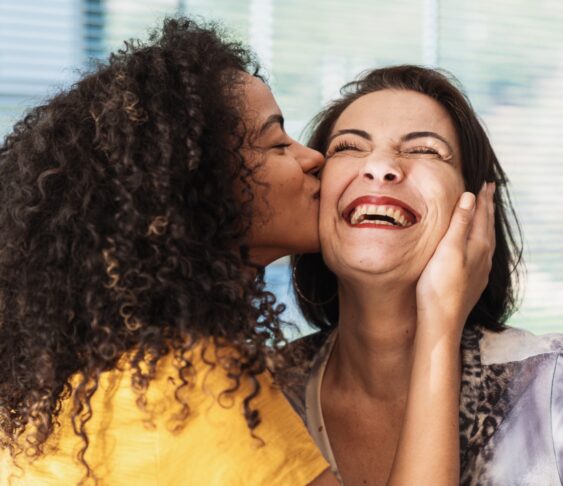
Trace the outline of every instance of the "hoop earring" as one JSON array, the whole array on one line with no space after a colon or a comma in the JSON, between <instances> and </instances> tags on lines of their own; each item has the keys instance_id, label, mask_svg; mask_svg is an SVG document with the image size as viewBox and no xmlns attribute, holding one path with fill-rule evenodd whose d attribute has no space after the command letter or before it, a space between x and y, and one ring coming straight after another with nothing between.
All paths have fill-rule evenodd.
<instances>
[{"instance_id":1,"label":"hoop earring","mask_svg":"<svg viewBox=\"0 0 563 486\"><path fill-rule=\"evenodd\" d=\"M301 290L298 283L297 276L297 267L298 263L302 256L303 255L298 255L292 267L292 276L294 287L299 297L303 300L309 304L316 306L321 306L326 304L330 302L336 298L338 294L337 290L331 297L326 300L319 302L314 302L307 298Z\"/></svg>"}]
</instances>

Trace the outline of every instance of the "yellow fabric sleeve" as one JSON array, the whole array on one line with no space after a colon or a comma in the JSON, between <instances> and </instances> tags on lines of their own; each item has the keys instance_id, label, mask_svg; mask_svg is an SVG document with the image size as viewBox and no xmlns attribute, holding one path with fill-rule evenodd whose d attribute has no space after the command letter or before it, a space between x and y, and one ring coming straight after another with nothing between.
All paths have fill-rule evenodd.
<instances>
[{"instance_id":1,"label":"yellow fabric sleeve","mask_svg":"<svg viewBox=\"0 0 563 486\"><path fill-rule=\"evenodd\" d=\"M254 434L264 442L252 437L242 413L242 401L252 386L245 380L235 395L218 403L219 393L233 385L221 367L213 369L198 359L194 360L194 381L184 392L191 410L182 430L173 431L177 422L171 417L180 409L173 396L180 379L171 357L167 356L158 365L158 375L149 386L147 411L142 411L136 404L137 396L131 386L131 376L129 371L104 373L92 401L93 415L86 428L90 441L85 457L102 485L163 485L225 486L230 485L306 485L329 466L310 437L304 425L267 374L260 376L261 392L251 403L254 409L258 409L262 420ZM48 440L46 454L31 464L20 461L21 471L14 466L6 451L0 451L0 485L76 485L84 477L85 469L77 460L77 452L82 443L80 438L74 434L70 418L69 403L65 403L60 420L61 425Z\"/></svg>"}]
</instances>

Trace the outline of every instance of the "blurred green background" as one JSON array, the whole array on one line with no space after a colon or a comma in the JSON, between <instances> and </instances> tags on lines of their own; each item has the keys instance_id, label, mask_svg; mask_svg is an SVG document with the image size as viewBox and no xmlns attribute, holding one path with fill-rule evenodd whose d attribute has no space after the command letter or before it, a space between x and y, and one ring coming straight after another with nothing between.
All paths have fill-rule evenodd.
<instances>
[{"instance_id":1,"label":"blurred green background","mask_svg":"<svg viewBox=\"0 0 563 486\"><path fill-rule=\"evenodd\" d=\"M563 3L559 0L385 0L171 0L0 0L0 136L5 134L26 109L70 83L97 58L103 59L110 51L120 47L124 38L145 38L149 29L157 26L164 16L182 13L223 21L232 35L252 45L269 75L269 82L286 117L289 134L302 139L305 125L326 102L338 95L339 87L365 69L399 63L416 63L448 69L460 80L487 128L498 155L511 180L514 202L522 224L526 244L527 282L521 308L510 323L538 332L563 331L563 27ZM281 300L289 303L286 318L303 324L289 297L289 272L286 261L279 261L267 270L269 284Z\"/></svg>"}]
</instances>

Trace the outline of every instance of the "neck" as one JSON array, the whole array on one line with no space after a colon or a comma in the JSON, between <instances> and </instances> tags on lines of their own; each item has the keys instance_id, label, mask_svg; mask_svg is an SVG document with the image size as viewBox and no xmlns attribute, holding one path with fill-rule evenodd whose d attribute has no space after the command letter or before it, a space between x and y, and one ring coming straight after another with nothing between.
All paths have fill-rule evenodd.
<instances>
[{"instance_id":1,"label":"neck","mask_svg":"<svg viewBox=\"0 0 563 486\"><path fill-rule=\"evenodd\" d=\"M345 393L361 394L387 402L405 401L408 393L413 356L413 348L416 329L416 309L415 286L394 287L389 284L377 285L355 282L341 281L339 289L340 312L339 319L339 335L327 371L333 382L331 386L336 386Z\"/></svg>"}]
</instances>

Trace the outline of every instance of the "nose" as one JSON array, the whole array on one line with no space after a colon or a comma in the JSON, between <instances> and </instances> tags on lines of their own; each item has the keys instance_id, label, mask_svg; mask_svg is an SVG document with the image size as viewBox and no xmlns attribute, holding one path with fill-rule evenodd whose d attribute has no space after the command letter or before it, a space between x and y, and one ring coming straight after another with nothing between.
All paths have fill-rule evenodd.
<instances>
[{"instance_id":1,"label":"nose","mask_svg":"<svg viewBox=\"0 0 563 486\"><path fill-rule=\"evenodd\" d=\"M314 174L318 172L324 164L324 159L323 155L319 152L315 150L305 146L299 143L296 143L295 152L296 159L298 160L303 169L303 172L310 173Z\"/></svg>"},{"instance_id":2,"label":"nose","mask_svg":"<svg viewBox=\"0 0 563 486\"><path fill-rule=\"evenodd\" d=\"M364 180L371 181L375 181L386 184L391 183L398 183L402 181L405 176L403 168L399 161L393 160L393 158L388 155L380 158L372 157L374 156L368 158L360 169L360 175Z\"/></svg>"}]
</instances>

